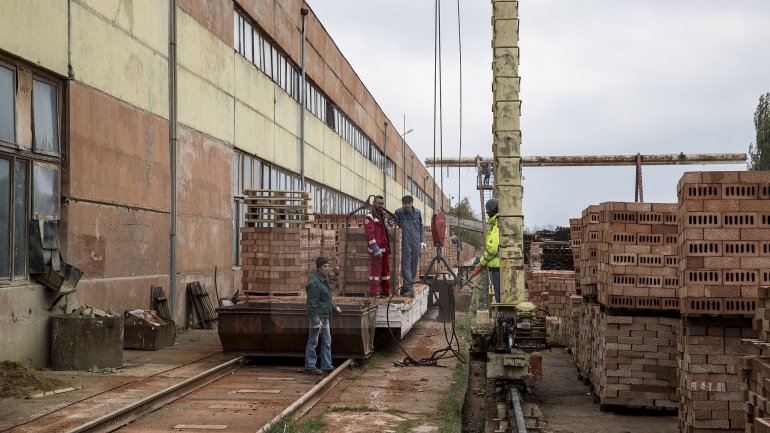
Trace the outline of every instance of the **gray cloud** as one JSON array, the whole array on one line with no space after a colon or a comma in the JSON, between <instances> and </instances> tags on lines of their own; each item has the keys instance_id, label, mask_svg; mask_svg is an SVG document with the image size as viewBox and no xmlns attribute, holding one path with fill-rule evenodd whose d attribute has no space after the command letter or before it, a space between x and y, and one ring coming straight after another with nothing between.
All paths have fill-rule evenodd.
<instances>
[{"instance_id":1,"label":"gray cloud","mask_svg":"<svg viewBox=\"0 0 770 433\"><path fill-rule=\"evenodd\" d=\"M523 153L527 155L554 154L596 154L745 152L754 138L752 115L760 94L770 91L770 57L766 55L770 42L770 2L763 0L692 0L639 2L554 0L520 1ZM415 128L408 141L422 159L433 155L433 2L406 0L383 2L339 0L310 2L313 9L395 126L401 131L403 113L407 114L407 129ZM589 204L613 200L633 200L633 168L600 168L526 169L524 209L527 225L564 224ZM490 2L462 0L463 62L463 155L491 155L491 51ZM456 2L442 2L444 88L444 155L458 155L459 130ZM744 169L741 165L697 167L654 167L644 169L645 201L676 201L675 183L684 171L707 169ZM462 170L461 193L479 208L473 172ZM458 175L455 168L443 182L449 196L457 196Z\"/></svg>"}]
</instances>

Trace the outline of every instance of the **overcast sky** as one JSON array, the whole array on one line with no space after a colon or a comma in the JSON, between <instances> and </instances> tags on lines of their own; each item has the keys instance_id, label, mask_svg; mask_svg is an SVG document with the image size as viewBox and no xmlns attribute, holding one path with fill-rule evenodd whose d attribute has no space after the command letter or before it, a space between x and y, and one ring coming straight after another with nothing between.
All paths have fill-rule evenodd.
<instances>
[{"instance_id":1,"label":"overcast sky","mask_svg":"<svg viewBox=\"0 0 770 433\"><path fill-rule=\"evenodd\" d=\"M523 155L561 155L662 153L746 152L755 135L753 116L760 95L770 91L770 0L652 0L641 2L610 0L525 0L520 2L520 47L521 51ZM353 0L307 0L341 50L397 129L403 133L403 118L406 114L407 141L423 161L434 154L433 123L434 2L425 0L392 0L385 2ZM565 225L589 204L611 201L634 201L634 167L608 168L525 168L524 199L525 224L530 227L548 224ZM463 85L462 155L491 156L491 3L487 0L460 0L462 40ZM441 1L442 11L444 155L459 155L459 72L457 1ZM676 183L684 170L745 170L745 164L677 167L646 167L643 172L645 202L676 202ZM477 211L480 207L474 171L444 170L444 191L456 200L460 181L462 196L469 196Z\"/></svg>"}]
</instances>

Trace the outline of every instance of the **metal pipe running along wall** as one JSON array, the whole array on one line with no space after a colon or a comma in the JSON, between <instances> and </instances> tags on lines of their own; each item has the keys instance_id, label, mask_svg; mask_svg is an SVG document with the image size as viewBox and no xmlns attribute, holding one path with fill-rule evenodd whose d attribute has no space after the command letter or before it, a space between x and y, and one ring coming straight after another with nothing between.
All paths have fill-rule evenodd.
<instances>
[{"instance_id":1,"label":"metal pipe running along wall","mask_svg":"<svg viewBox=\"0 0 770 433\"><path fill-rule=\"evenodd\" d=\"M521 156L523 167L554 167L577 166L635 166L637 155L576 155L572 156ZM657 154L641 155L642 165L690 165L713 164L744 164L747 160L747 155L743 153L681 154ZM426 158L426 167L438 166L461 167L476 167L477 163L493 162L492 158L484 157L480 158L472 157L446 158L442 159Z\"/></svg>"}]
</instances>

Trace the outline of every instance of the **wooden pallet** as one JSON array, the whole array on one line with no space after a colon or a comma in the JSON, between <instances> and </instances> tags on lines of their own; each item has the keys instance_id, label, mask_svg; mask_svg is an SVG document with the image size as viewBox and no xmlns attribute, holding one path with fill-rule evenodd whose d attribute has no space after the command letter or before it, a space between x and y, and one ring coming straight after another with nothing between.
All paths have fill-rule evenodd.
<instances>
[{"instance_id":1,"label":"wooden pallet","mask_svg":"<svg viewBox=\"0 0 770 433\"><path fill-rule=\"evenodd\" d=\"M170 321L174 321L170 309L168 299L162 287L156 286L151 286L151 308L157 312L158 316L165 320Z\"/></svg>"},{"instance_id":2,"label":"wooden pallet","mask_svg":"<svg viewBox=\"0 0 770 433\"><path fill-rule=\"evenodd\" d=\"M309 193L304 191L280 190L261 190L244 190L244 202L247 207L245 219L245 224L250 227L259 226L288 225L305 225L313 222L312 199Z\"/></svg>"},{"instance_id":3,"label":"wooden pallet","mask_svg":"<svg viewBox=\"0 0 770 433\"><path fill-rule=\"evenodd\" d=\"M198 321L201 325L203 329L217 329L217 317L208 293L200 282L196 281L187 284L187 292L193 308L192 309Z\"/></svg>"}]
</instances>

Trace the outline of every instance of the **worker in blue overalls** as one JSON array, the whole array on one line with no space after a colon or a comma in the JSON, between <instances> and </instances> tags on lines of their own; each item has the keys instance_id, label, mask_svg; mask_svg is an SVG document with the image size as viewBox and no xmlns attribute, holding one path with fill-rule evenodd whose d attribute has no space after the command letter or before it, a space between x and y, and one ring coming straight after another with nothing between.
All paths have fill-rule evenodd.
<instances>
[{"instance_id":1,"label":"worker in blue overalls","mask_svg":"<svg viewBox=\"0 0 770 433\"><path fill-rule=\"evenodd\" d=\"M413 284L417 273L418 262L420 257L420 249L426 249L423 223L420 211L413 206L413 197L408 195L402 198L402 207L395 210L395 218L397 226L402 229L402 243L401 270L403 285L400 294L402 296L413 298L414 294Z\"/></svg>"}]
</instances>

